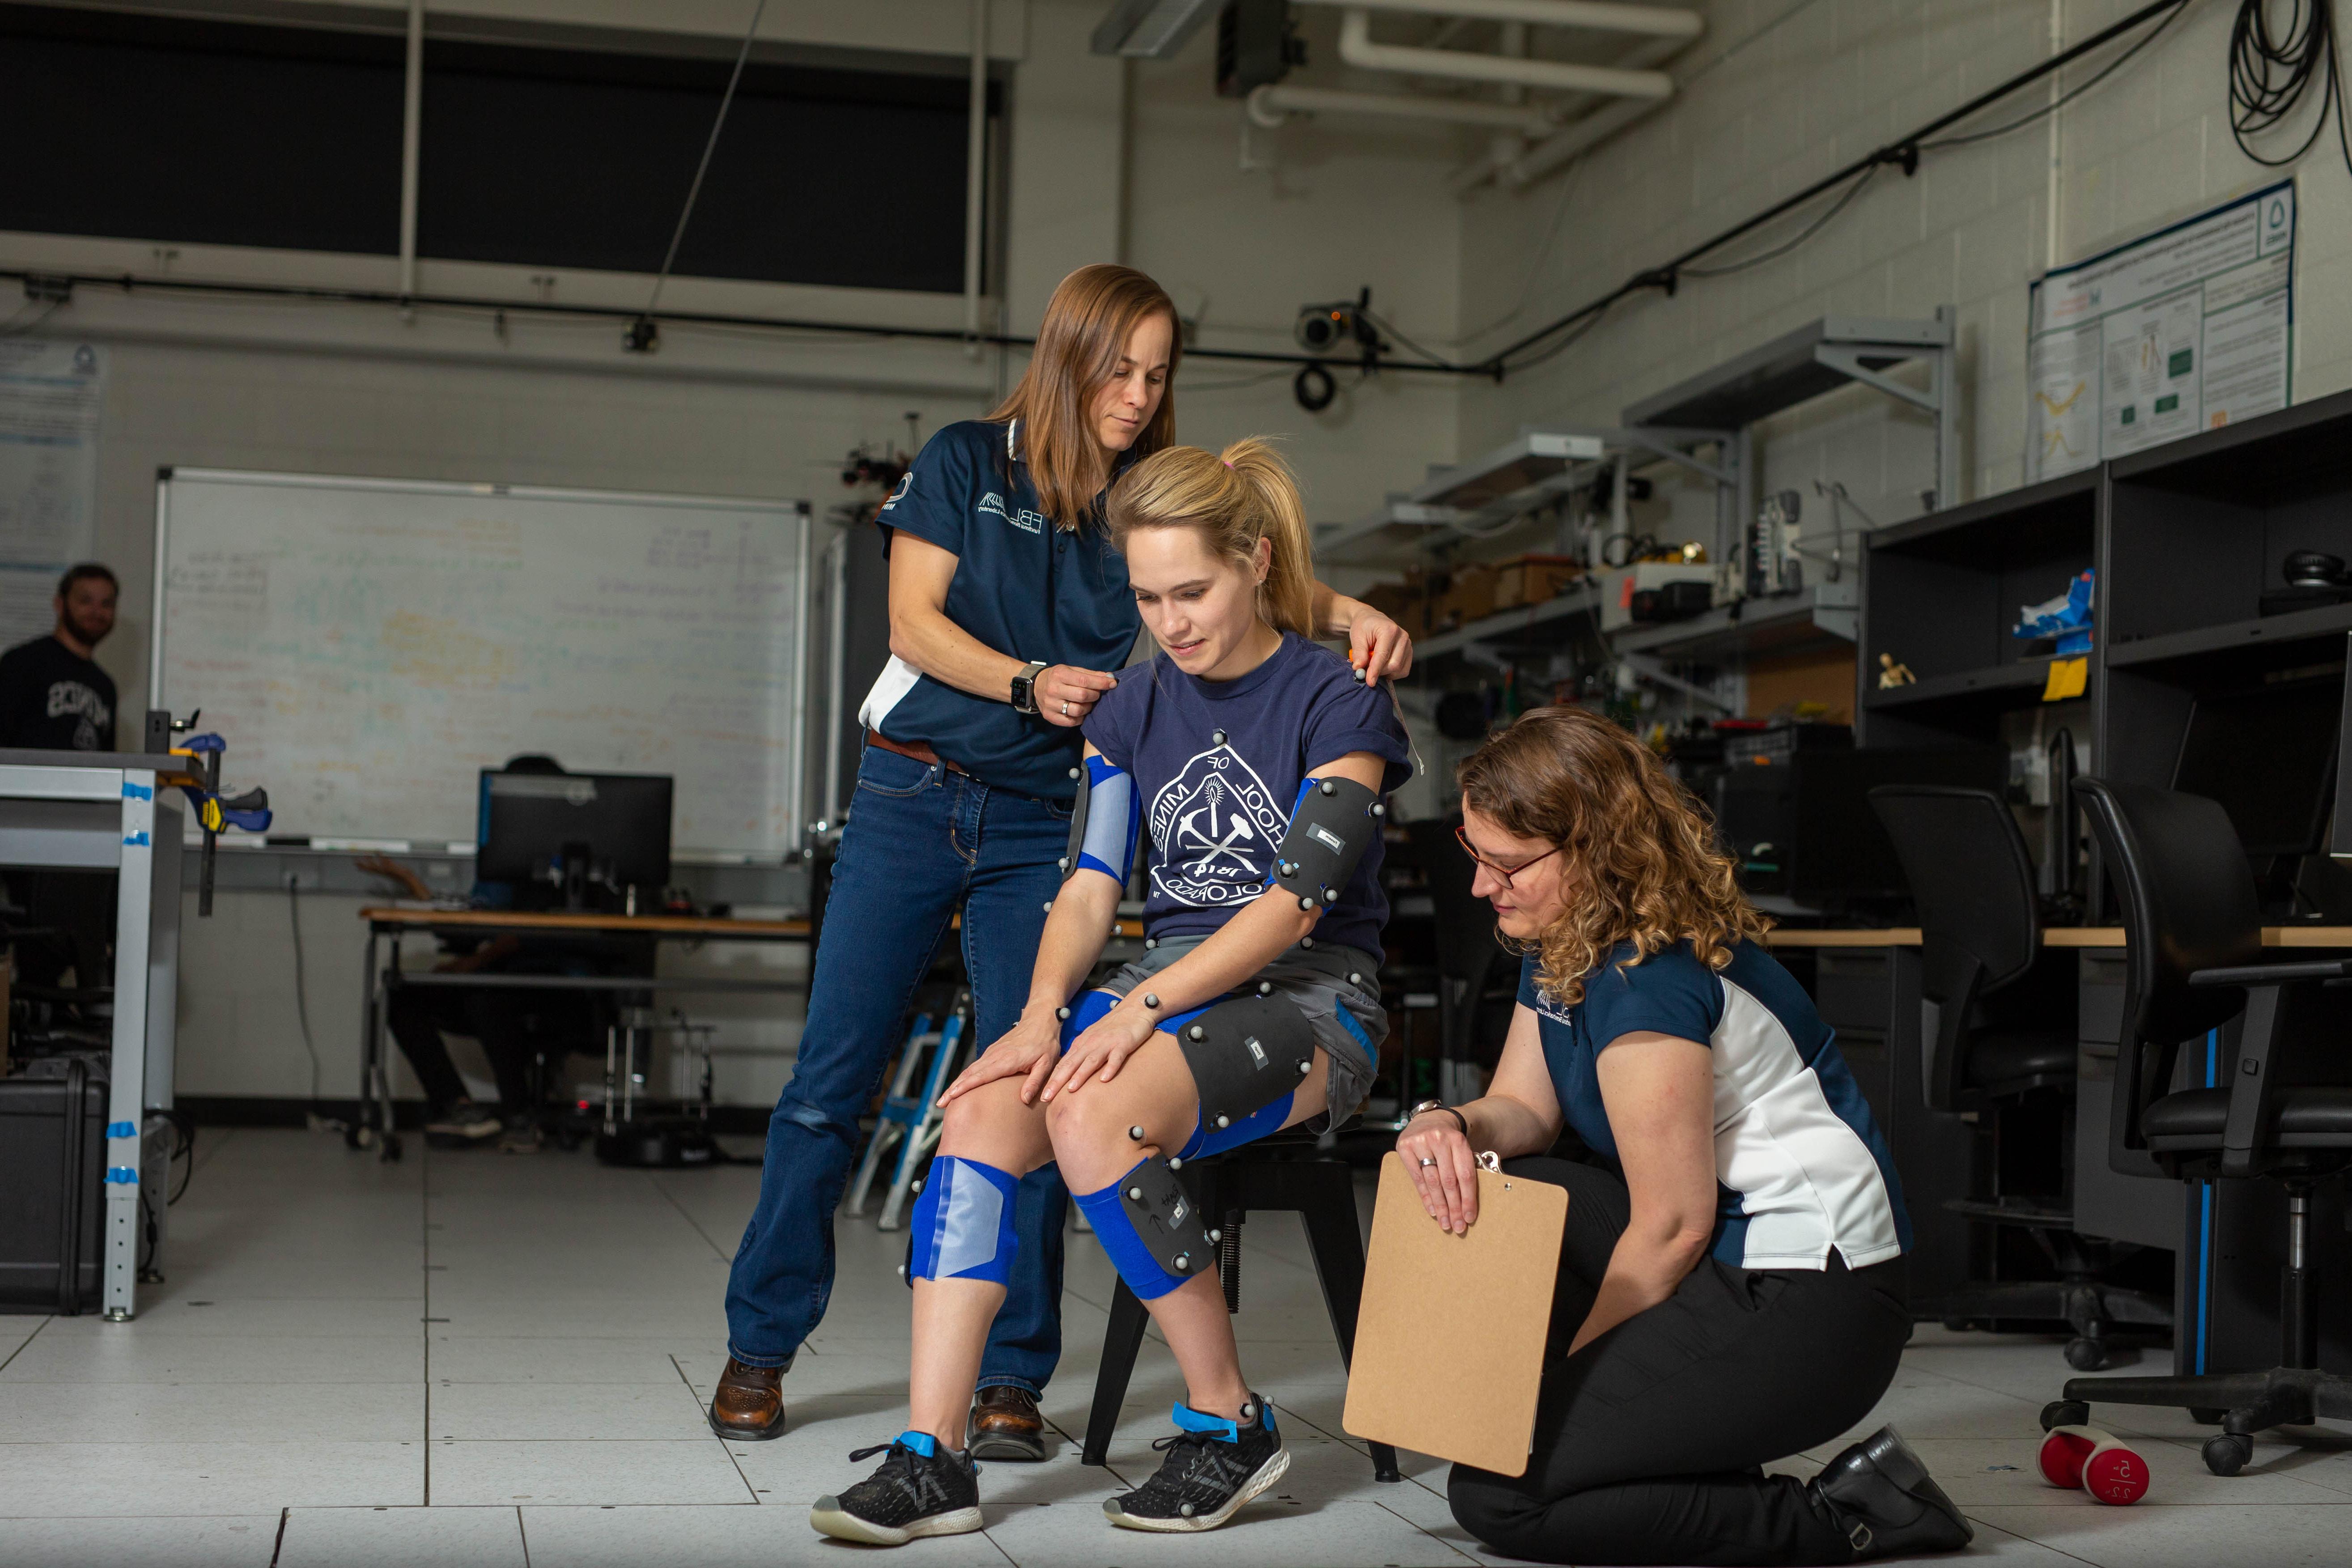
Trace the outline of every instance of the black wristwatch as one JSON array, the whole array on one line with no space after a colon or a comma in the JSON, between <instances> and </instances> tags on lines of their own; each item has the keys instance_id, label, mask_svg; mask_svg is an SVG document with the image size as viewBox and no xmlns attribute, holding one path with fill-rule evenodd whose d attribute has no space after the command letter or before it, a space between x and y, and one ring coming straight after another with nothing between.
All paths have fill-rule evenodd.
<instances>
[{"instance_id":1,"label":"black wristwatch","mask_svg":"<svg viewBox=\"0 0 2352 1568\"><path fill-rule=\"evenodd\" d=\"M1021 714L1034 716L1038 711L1034 692L1034 681L1048 667L1045 661L1029 661L1025 668L1013 677L1011 682L1011 705Z\"/></svg>"}]
</instances>

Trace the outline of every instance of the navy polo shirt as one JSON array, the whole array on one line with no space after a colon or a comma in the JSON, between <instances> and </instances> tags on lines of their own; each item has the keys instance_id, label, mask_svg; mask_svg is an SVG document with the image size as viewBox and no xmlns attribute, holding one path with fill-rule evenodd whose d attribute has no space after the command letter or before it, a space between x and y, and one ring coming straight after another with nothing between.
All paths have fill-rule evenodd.
<instances>
[{"instance_id":1,"label":"navy polo shirt","mask_svg":"<svg viewBox=\"0 0 2352 1568\"><path fill-rule=\"evenodd\" d=\"M1713 1121L1718 1205L1711 1252L1718 1261L1750 1268L1822 1269L1833 1249L1851 1269L1883 1263L1910 1249L1911 1232L1891 1153L1831 1031L1798 983L1760 945L1742 940L1721 972L1707 967L1684 941L1635 963L1633 944L1621 942L1586 979L1582 1000L1563 1007L1542 993L1538 956L1525 958L1518 1002L1537 1014L1543 1054L1566 1120L1589 1147L1614 1160L1618 1145L1597 1079L1597 1058L1625 1035L1650 1031L1706 1045L1714 1056Z\"/></svg>"},{"instance_id":2,"label":"navy polo shirt","mask_svg":"<svg viewBox=\"0 0 2352 1568\"><path fill-rule=\"evenodd\" d=\"M1123 666L1141 627L1124 562L1093 517L1075 532L1057 528L1043 515L1019 447L1019 424L974 420L945 426L928 441L877 520L887 530L902 531L952 553L958 562L943 607L948 618L985 646L1017 658L1114 673ZM859 710L865 726L893 741L924 743L984 784L1058 802L1072 798L1081 733L938 681L893 655ZM1135 454L1122 454L1113 477Z\"/></svg>"}]
</instances>

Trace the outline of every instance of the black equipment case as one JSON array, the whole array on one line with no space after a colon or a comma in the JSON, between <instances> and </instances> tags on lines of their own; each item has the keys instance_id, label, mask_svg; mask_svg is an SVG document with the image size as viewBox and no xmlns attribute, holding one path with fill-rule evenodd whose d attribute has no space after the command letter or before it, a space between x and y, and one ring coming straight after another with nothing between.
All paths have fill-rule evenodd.
<instances>
[{"instance_id":1,"label":"black equipment case","mask_svg":"<svg viewBox=\"0 0 2352 1568\"><path fill-rule=\"evenodd\" d=\"M82 1059L67 1058L60 1076L0 1078L0 1313L77 1313L96 1309L101 1300L103 1184L109 1083Z\"/></svg>"}]
</instances>

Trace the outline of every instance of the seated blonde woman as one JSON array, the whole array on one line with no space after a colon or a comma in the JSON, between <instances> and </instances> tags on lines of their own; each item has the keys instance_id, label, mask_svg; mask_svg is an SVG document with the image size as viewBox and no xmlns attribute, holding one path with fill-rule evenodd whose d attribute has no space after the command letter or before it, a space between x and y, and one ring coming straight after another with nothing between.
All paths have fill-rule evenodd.
<instances>
[{"instance_id":1,"label":"seated blonde woman","mask_svg":"<svg viewBox=\"0 0 2352 1568\"><path fill-rule=\"evenodd\" d=\"M1274 1416L1244 1375L1213 1263L1215 1242L1177 1177L1182 1160L1238 1146L1286 1126L1352 1114L1362 1100L1386 1026L1379 997L1382 795L1408 776L1409 749L1390 695L1307 637L1312 571L1303 508L1288 472L1264 444L1246 440L1219 455L1177 447L1143 460L1112 491L1108 516L1143 617L1163 651L1124 672L1086 722L1085 788L1067 873L1047 921L1023 1017L948 1088L943 1136L912 1221L913 1334L909 1428L890 1443L874 1477L815 1505L812 1523L830 1536L884 1544L981 1528L975 1468L958 1445L992 1321L1006 1296L1015 1183L1054 1160L1116 1267L1162 1331L1187 1384L1158 1473L1104 1507L1113 1525L1154 1531L1215 1529L1282 1477L1289 1463ZM1139 843L1148 856L1147 952L1090 994L1080 990L1100 957Z\"/></svg>"}]
</instances>

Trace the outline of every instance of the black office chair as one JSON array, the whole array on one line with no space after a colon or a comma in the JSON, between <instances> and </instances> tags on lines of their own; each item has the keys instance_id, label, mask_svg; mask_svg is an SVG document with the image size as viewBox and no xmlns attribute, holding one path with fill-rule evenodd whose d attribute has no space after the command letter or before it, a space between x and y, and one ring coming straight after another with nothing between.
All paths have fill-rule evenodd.
<instances>
[{"instance_id":1,"label":"black office chair","mask_svg":"<svg viewBox=\"0 0 2352 1568\"><path fill-rule=\"evenodd\" d=\"M1221 1154L1184 1162L1179 1174L1202 1214L1219 1216L1218 1268L1229 1313L1240 1310L1240 1229L1249 1213L1288 1210L1300 1214L1344 1365L1349 1365L1366 1265L1350 1166L1336 1160L1313 1158L1317 1135L1294 1128ZM1114 1294L1082 1451L1084 1464L1103 1466L1150 1318L1146 1308L1122 1279ZM1376 1442L1369 1444L1377 1481L1396 1482L1401 1477L1392 1446Z\"/></svg>"},{"instance_id":2,"label":"black office chair","mask_svg":"<svg viewBox=\"0 0 2352 1568\"><path fill-rule=\"evenodd\" d=\"M2221 805L2200 796L2086 777L2074 784L2122 902L2127 949L2125 1016L2114 1086L2110 1163L2120 1173L2200 1180L2274 1179L2287 1191L2287 1264L2281 1273L2281 1363L2266 1371L2196 1375L2072 1380L2042 1415L2044 1427L2086 1421L2091 1401L2182 1408L2224 1430L2204 1443L2204 1459L2215 1475L2235 1475L2252 1456L2251 1434L2282 1425L2352 1416L2352 1380L2317 1370L2315 1300L2308 1259L2310 1191L2352 1164L2352 1065L2346 1061L2344 991L2322 989L2352 975L2352 960L2262 963L2257 887L2232 826ZM2241 1043L2225 1087L2172 1089L2179 1047L2243 1012Z\"/></svg>"},{"instance_id":3,"label":"black office chair","mask_svg":"<svg viewBox=\"0 0 2352 1568\"><path fill-rule=\"evenodd\" d=\"M1986 1194L1946 1201L1945 1208L1975 1223L2023 1228L2060 1276L2056 1281L2008 1280L1974 1283L1919 1309L1955 1326L1974 1321L2064 1319L2074 1331L2064 1352L2069 1365L2088 1372L2107 1364L2107 1329L2116 1323L2169 1327L2169 1307L2142 1291L2109 1285L2101 1279L2125 1247L2076 1233L2071 1202L2073 1159L2071 1100L2076 1080L2075 996L2072 967L2035 964L2042 947L2035 874L2015 819L2001 797L1987 790L1936 785L1884 785L1870 791L1870 802L1889 833L1911 888L1922 929L1923 1091L1927 1109L1941 1115L1989 1114L1996 1141L2032 1097L2060 1099L2059 1192L2021 1197L2004 1192L1999 1158Z\"/></svg>"},{"instance_id":4,"label":"black office chair","mask_svg":"<svg viewBox=\"0 0 2352 1568\"><path fill-rule=\"evenodd\" d=\"M1460 816L1413 821L1404 825L1433 902L1433 923L1439 976L1442 1097L1460 1103L1484 1091L1474 1075L1475 1068L1491 1068L1500 1053L1518 992L1517 963L1496 942L1496 921L1492 905L1472 892L1476 868L1453 836Z\"/></svg>"}]
</instances>

